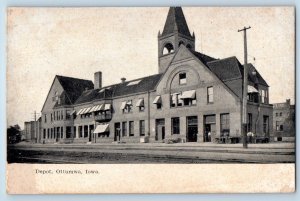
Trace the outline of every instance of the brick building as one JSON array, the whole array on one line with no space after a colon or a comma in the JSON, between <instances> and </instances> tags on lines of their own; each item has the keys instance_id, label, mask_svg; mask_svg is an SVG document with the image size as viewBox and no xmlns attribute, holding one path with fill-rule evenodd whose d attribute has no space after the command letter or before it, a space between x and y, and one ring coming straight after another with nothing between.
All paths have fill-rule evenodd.
<instances>
[{"instance_id":1,"label":"brick building","mask_svg":"<svg viewBox=\"0 0 300 201\"><path fill-rule=\"evenodd\" d=\"M290 99L287 99L286 102L273 104L273 133L274 141L294 141L295 139L295 105L291 105Z\"/></svg>"},{"instance_id":2,"label":"brick building","mask_svg":"<svg viewBox=\"0 0 300 201\"><path fill-rule=\"evenodd\" d=\"M60 76L56 76L50 89L42 110L42 138L45 143L61 142L65 143L110 142L121 140L127 142L137 142L150 140L150 142L161 142L168 139L173 139L190 142L207 142L224 137L238 140L241 138L242 120L243 67L236 57L217 59L199 52L195 51L195 33L191 34L187 25L182 9L178 7L170 7L163 30L158 36L158 74L129 81L122 78L120 83L102 87L102 73L97 71L94 75L94 85L92 81ZM268 85L253 65L249 63L248 88L248 130L259 136L269 138L272 131L272 107L269 103L269 94Z\"/></svg>"}]
</instances>

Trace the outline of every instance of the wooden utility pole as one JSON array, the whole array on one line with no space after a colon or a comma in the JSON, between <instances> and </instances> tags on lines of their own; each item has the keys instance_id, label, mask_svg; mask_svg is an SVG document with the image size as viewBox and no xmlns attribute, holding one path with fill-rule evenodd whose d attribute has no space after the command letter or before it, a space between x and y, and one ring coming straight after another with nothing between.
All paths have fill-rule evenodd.
<instances>
[{"instance_id":1,"label":"wooden utility pole","mask_svg":"<svg viewBox=\"0 0 300 201\"><path fill-rule=\"evenodd\" d=\"M242 29L238 30L238 32L239 32L243 31L244 35L244 61L243 86L243 93L242 112L242 126L243 144L243 148L248 148L247 139L247 105L248 87L248 79L247 54L247 37L246 33L247 29L249 29L252 27L248 26L250 27L245 27Z\"/></svg>"}]
</instances>

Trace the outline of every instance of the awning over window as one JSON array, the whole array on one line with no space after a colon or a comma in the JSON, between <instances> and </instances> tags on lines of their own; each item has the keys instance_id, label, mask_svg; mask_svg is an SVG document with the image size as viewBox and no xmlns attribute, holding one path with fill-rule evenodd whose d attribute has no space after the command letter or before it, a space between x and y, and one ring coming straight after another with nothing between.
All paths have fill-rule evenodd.
<instances>
[{"instance_id":1,"label":"awning over window","mask_svg":"<svg viewBox=\"0 0 300 201\"><path fill-rule=\"evenodd\" d=\"M153 102L153 104L161 104L162 103L161 96L156 96L156 97Z\"/></svg>"},{"instance_id":2,"label":"awning over window","mask_svg":"<svg viewBox=\"0 0 300 201\"><path fill-rule=\"evenodd\" d=\"M97 125L97 126L93 133L102 133L110 131L109 130L109 124L103 124L101 125Z\"/></svg>"},{"instance_id":3,"label":"awning over window","mask_svg":"<svg viewBox=\"0 0 300 201\"><path fill-rule=\"evenodd\" d=\"M98 106L98 105L94 106L93 106L90 111L90 112L94 112Z\"/></svg>"},{"instance_id":4,"label":"awning over window","mask_svg":"<svg viewBox=\"0 0 300 201\"><path fill-rule=\"evenodd\" d=\"M104 109L105 111L110 110L111 110L111 104L105 104Z\"/></svg>"},{"instance_id":5,"label":"awning over window","mask_svg":"<svg viewBox=\"0 0 300 201\"><path fill-rule=\"evenodd\" d=\"M89 108L85 108L85 110L81 113L84 114L90 113L91 107L87 107Z\"/></svg>"},{"instance_id":6,"label":"awning over window","mask_svg":"<svg viewBox=\"0 0 300 201\"><path fill-rule=\"evenodd\" d=\"M136 102L136 107L143 107L144 105L144 99L139 99L137 103Z\"/></svg>"},{"instance_id":7,"label":"awning over window","mask_svg":"<svg viewBox=\"0 0 300 201\"><path fill-rule=\"evenodd\" d=\"M83 108L79 110L77 114L77 115L81 115L83 111L85 108Z\"/></svg>"},{"instance_id":8,"label":"awning over window","mask_svg":"<svg viewBox=\"0 0 300 201\"><path fill-rule=\"evenodd\" d=\"M69 114L72 115L76 113L76 110L74 110Z\"/></svg>"},{"instance_id":9,"label":"awning over window","mask_svg":"<svg viewBox=\"0 0 300 201\"><path fill-rule=\"evenodd\" d=\"M258 90L254 87L250 85L248 85L248 93L258 93Z\"/></svg>"},{"instance_id":10,"label":"awning over window","mask_svg":"<svg viewBox=\"0 0 300 201\"><path fill-rule=\"evenodd\" d=\"M121 104L121 105L120 109L123 110L125 109L126 105L126 101L123 101Z\"/></svg>"},{"instance_id":11,"label":"awning over window","mask_svg":"<svg viewBox=\"0 0 300 201\"><path fill-rule=\"evenodd\" d=\"M126 105L127 104L128 105L132 105L132 101L131 100L127 101Z\"/></svg>"},{"instance_id":12,"label":"awning over window","mask_svg":"<svg viewBox=\"0 0 300 201\"><path fill-rule=\"evenodd\" d=\"M189 90L191 91L186 91L182 92L182 94L180 98L183 99L195 99L196 93L196 91L194 90Z\"/></svg>"}]
</instances>

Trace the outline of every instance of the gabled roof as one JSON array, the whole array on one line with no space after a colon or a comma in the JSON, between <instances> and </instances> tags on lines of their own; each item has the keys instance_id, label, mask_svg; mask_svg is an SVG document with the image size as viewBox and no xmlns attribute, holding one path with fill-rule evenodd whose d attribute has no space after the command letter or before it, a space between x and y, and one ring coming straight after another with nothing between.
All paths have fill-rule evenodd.
<instances>
[{"instance_id":1,"label":"gabled roof","mask_svg":"<svg viewBox=\"0 0 300 201\"><path fill-rule=\"evenodd\" d=\"M85 90L89 89L93 89L94 86L92 81L88 80L81 79L69 77L64 76L56 75L56 77L64 90L65 95L65 99L67 99L60 105L65 104L67 105L74 104L75 102Z\"/></svg>"},{"instance_id":2,"label":"gabled roof","mask_svg":"<svg viewBox=\"0 0 300 201\"><path fill-rule=\"evenodd\" d=\"M157 74L141 78L126 82L112 85L104 87L100 89L96 89L85 91L82 94L77 100L74 104L78 104L105 99L109 99L120 96L124 96L137 93L145 92L149 91L154 90L162 75L163 74ZM133 83L132 85L129 83Z\"/></svg>"},{"instance_id":3,"label":"gabled roof","mask_svg":"<svg viewBox=\"0 0 300 201\"><path fill-rule=\"evenodd\" d=\"M214 58L199 52L195 51L191 49L188 50L197 57L202 63L207 64L209 62L217 60L217 59Z\"/></svg>"},{"instance_id":4,"label":"gabled roof","mask_svg":"<svg viewBox=\"0 0 300 201\"><path fill-rule=\"evenodd\" d=\"M248 79L254 83L256 83L266 86L270 86L267 83L260 74L257 70L253 65L254 64L250 63L248 65L248 75L249 75ZM255 74L252 73L255 72Z\"/></svg>"},{"instance_id":5,"label":"gabled roof","mask_svg":"<svg viewBox=\"0 0 300 201\"><path fill-rule=\"evenodd\" d=\"M239 62L236 57L230 57L228 58L217 60L212 61L207 63L208 68L220 79L223 81L225 81L235 79L242 78L241 70L241 66Z\"/></svg>"},{"instance_id":6,"label":"gabled roof","mask_svg":"<svg viewBox=\"0 0 300 201\"><path fill-rule=\"evenodd\" d=\"M162 36L168 35L174 33L176 30L179 33L189 37L193 37L191 35L187 24L181 7L170 7L167 17L162 34Z\"/></svg>"}]
</instances>

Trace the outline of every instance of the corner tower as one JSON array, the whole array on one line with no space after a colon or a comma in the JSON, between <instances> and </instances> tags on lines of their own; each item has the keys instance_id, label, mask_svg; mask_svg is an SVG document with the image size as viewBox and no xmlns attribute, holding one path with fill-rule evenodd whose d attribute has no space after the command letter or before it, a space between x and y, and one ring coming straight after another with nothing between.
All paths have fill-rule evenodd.
<instances>
[{"instance_id":1,"label":"corner tower","mask_svg":"<svg viewBox=\"0 0 300 201\"><path fill-rule=\"evenodd\" d=\"M192 36L187 24L181 7L170 7L164 27L163 32L158 34L158 53L159 69L159 73L164 72L169 64L174 55L174 53L178 50L180 45L184 45L188 48L195 50L195 39L194 32Z\"/></svg>"}]
</instances>

